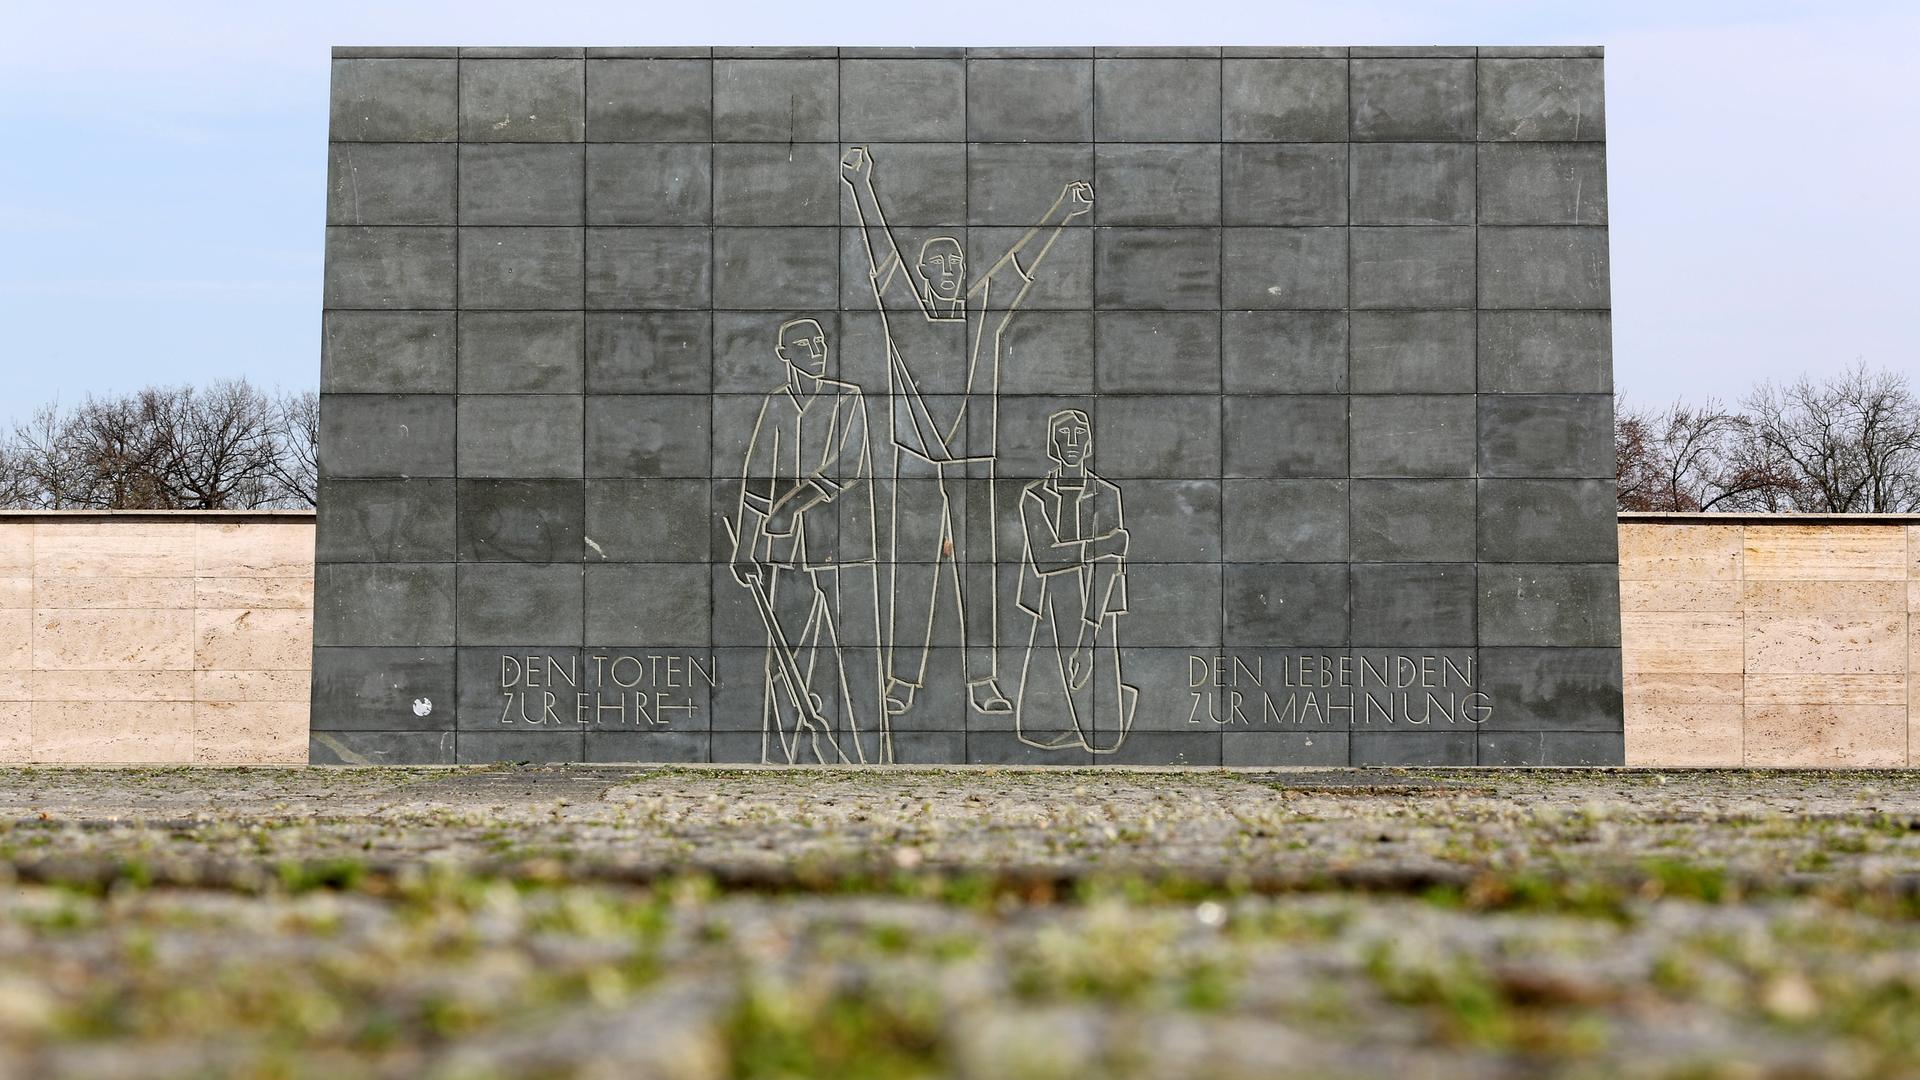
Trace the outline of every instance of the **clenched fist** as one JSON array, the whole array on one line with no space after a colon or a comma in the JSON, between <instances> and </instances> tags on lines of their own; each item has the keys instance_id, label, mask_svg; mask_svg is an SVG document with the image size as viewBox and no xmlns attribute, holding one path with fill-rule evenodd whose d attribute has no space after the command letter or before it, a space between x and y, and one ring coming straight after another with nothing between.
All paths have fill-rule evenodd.
<instances>
[{"instance_id":1,"label":"clenched fist","mask_svg":"<svg viewBox=\"0 0 1920 1080\"><path fill-rule=\"evenodd\" d=\"M1068 216L1073 217L1085 214L1093 209L1093 189L1089 183L1082 181L1068 183L1062 195L1066 202Z\"/></svg>"}]
</instances>

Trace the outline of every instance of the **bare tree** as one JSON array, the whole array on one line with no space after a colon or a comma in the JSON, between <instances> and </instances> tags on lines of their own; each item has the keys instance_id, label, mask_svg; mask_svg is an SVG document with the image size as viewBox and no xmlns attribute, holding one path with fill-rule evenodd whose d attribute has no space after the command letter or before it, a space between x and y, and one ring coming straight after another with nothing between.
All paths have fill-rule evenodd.
<instances>
[{"instance_id":1,"label":"bare tree","mask_svg":"<svg viewBox=\"0 0 1920 1080\"><path fill-rule=\"evenodd\" d=\"M1752 455L1747 452L1747 419L1710 398L1698 409L1678 402L1660 411L1635 410L1623 400L1616 402L1615 441L1619 507L1625 511L1696 512L1728 508L1780 482L1777 474L1753 467Z\"/></svg>"},{"instance_id":2,"label":"bare tree","mask_svg":"<svg viewBox=\"0 0 1920 1080\"><path fill-rule=\"evenodd\" d=\"M47 405L16 426L0 450L0 506L44 509L232 509L314 505L314 441L318 402L311 392L270 397L243 379L218 382L204 388L156 387L125 395L88 398L75 408Z\"/></svg>"},{"instance_id":3,"label":"bare tree","mask_svg":"<svg viewBox=\"0 0 1920 1080\"><path fill-rule=\"evenodd\" d=\"M1784 509L1829 513L1910 512L1920 508L1920 403L1905 375L1870 371L1862 364L1821 383L1804 377L1784 388L1762 383L1745 401L1753 444L1750 455L1790 469L1793 481Z\"/></svg>"}]
</instances>

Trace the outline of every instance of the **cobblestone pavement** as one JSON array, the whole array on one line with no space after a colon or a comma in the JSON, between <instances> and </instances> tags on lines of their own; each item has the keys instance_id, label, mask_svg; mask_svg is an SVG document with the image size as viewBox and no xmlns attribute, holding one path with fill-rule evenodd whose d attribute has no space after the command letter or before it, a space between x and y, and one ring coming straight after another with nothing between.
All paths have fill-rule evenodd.
<instances>
[{"instance_id":1,"label":"cobblestone pavement","mask_svg":"<svg viewBox=\"0 0 1920 1080\"><path fill-rule=\"evenodd\" d=\"M0 770L0 1004L0 1071L25 1076L1103 1077L1920 1076L1920 774L1558 771L761 770L506 767L456 770Z\"/></svg>"}]
</instances>

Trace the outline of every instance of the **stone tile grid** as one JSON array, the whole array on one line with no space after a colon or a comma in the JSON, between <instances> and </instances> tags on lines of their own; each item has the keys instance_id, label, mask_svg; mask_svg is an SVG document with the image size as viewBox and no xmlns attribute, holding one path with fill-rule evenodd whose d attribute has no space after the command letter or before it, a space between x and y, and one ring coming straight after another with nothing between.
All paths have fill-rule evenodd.
<instances>
[{"instance_id":1,"label":"stone tile grid","mask_svg":"<svg viewBox=\"0 0 1920 1080\"><path fill-rule=\"evenodd\" d=\"M1227 106L1225 85L1228 65L1235 60L1252 57L1334 59L1343 64L1349 50L1270 50L1248 49L1223 52L1218 50L1099 50L1092 55L1099 57L1090 63L1094 70L1094 79L1089 89L1089 109L1092 114L1091 131L1088 146L1096 149L1101 140L1101 128L1098 112L1100 73L1102 66L1109 62L1122 62L1140 59L1178 61L1168 65L1166 70L1184 69L1188 63L1208 64L1217 69L1220 86L1220 100L1223 117ZM709 54L708 50L633 50L629 52L618 52L611 50L597 50L588 52L537 50L525 51L503 50L491 50L484 52L463 51L457 55L474 58L502 59L513 58L551 58L556 56L600 58L625 57L702 57ZM869 60L891 58L898 55L911 56L928 56L927 52L898 54L886 50L857 53L846 50L783 51L779 50L711 50L710 55L716 58L736 56L754 58L799 58L803 53L807 56L837 56L843 58L842 63L836 63L836 72L840 71L847 59ZM1389 59L1456 56L1472 62L1471 58L1479 54L1474 50L1425 50L1379 49L1351 52L1356 56L1363 56L1369 59ZM1227 274L1227 263L1224 246L1216 243L1214 249L1219 257L1215 268L1214 299L1210 306L1218 322L1220 339L1224 341L1228 306L1221 298L1218 292L1224 285ZM1107 389L1101 385L1102 367L1096 355L1090 376L1090 390L1097 396L1124 397L1134 393L1149 394L1160 392L1152 390L1136 390L1118 387ZM1235 395L1233 391L1227 390L1220 395L1218 430L1218 456L1225 461L1229 432L1226 417L1228 398ZM1098 285L1099 265L1097 260L1089 269L1091 285L1092 304L1096 310L1115 310L1100 306ZM713 425L709 425L708 461L716 461L718 433ZM1162 229L1218 229L1210 225L1190 225L1174 223L1154 227ZM1223 504L1218 512L1216 534L1224 537L1226 530L1225 509ZM712 323L723 313L723 309L708 307L709 341L713 336ZM1220 385L1223 389L1227 386L1226 357L1222 348L1220 358ZM582 221L589 221L588 193L583 190L580 216ZM1533 56L1550 55L1552 51L1542 52L1522 50L1503 53L1509 56ZM1086 63L1085 52L1075 52L1058 57L1078 63ZM968 51L954 55L984 58L1001 54L984 51ZM713 263L712 247L714 234L710 226L706 231L709 266ZM1222 586L1223 590L1227 568L1232 564L1223 551L1220 561ZM971 64L961 66L963 109L967 98L965 87L965 75ZM1220 195L1220 218L1225 221L1226 193L1223 186ZM586 279L587 245L582 245L582 281ZM582 455L586 454L587 425L582 424ZM1351 250L1353 235L1350 230L1347 235L1349 265L1353 264ZM708 376L708 392L715 390L714 375L710 365ZM454 230L456 257L461 234L465 231L465 227ZM594 139L591 126L583 128L583 138L590 142ZM1474 133L1466 137L1470 140L1486 137L1475 124ZM970 127L963 111L961 122L962 138ZM585 94L586 70L584 62L581 66L582 94ZM836 259L836 295L840 295L839 281L840 267ZM1192 138L1191 134L1183 134L1178 137L1168 137L1168 141L1181 141ZM1223 606L1221 621L1223 641L1227 616ZM840 310L857 310L857 306L842 302ZM963 145L970 158L974 145L969 141ZM454 308L461 308L456 282ZM1353 392L1351 372L1348 376L1348 393ZM1349 143L1348 156L1350 160L1354 152L1354 143ZM1480 393L1477 369L1475 375L1475 392ZM844 101L836 91L836 101L841 103L844 112ZM713 191L709 189L709 206L713 205ZM1352 77L1352 65L1347 65L1349 81ZM1476 92L1480 84L1476 76L1473 81ZM710 595L710 604L717 603L717 597ZM1351 210L1346 220L1348 225L1352 223ZM1097 402L1094 409L1096 417L1100 414ZM714 100L710 84L709 103ZM1405 141L1418 142L1423 138L1412 138ZM710 171L708 179L710 186L714 180ZM625 226L629 228L648 228L651 226ZM713 66L709 63L708 67L710 80ZM1475 280L1475 291L1477 296L1479 281ZM1480 215L1476 212L1473 220L1478 221ZM848 135L843 126L842 137ZM1353 93L1349 88L1349 103ZM1130 137L1139 138L1137 133ZM1351 309L1342 307L1343 312ZM1479 196L1476 190L1476 204Z\"/></svg>"}]
</instances>

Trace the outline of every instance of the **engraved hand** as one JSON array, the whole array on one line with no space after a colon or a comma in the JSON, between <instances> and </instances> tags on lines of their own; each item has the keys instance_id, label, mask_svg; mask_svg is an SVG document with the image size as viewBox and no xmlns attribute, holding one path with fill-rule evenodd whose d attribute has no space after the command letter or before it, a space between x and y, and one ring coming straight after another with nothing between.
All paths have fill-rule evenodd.
<instances>
[{"instance_id":1,"label":"engraved hand","mask_svg":"<svg viewBox=\"0 0 1920 1080\"><path fill-rule=\"evenodd\" d=\"M1081 637L1069 662L1069 679L1071 688L1075 690L1083 688L1087 682L1094 666L1094 652L1092 643L1087 637L1084 628Z\"/></svg>"},{"instance_id":2,"label":"engraved hand","mask_svg":"<svg viewBox=\"0 0 1920 1080\"><path fill-rule=\"evenodd\" d=\"M851 185L857 182L870 182L873 169L873 162L865 147L855 146L849 149L841 161L841 178Z\"/></svg>"},{"instance_id":3,"label":"engraved hand","mask_svg":"<svg viewBox=\"0 0 1920 1080\"><path fill-rule=\"evenodd\" d=\"M1076 181L1067 184L1063 196L1069 219L1092 211L1093 206L1093 188L1088 182Z\"/></svg>"},{"instance_id":4,"label":"engraved hand","mask_svg":"<svg viewBox=\"0 0 1920 1080\"><path fill-rule=\"evenodd\" d=\"M742 560L734 562L730 565L730 572L737 583L743 587L751 588L760 581L760 571L758 565L749 561Z\"/></svg>"}]
</instances>

